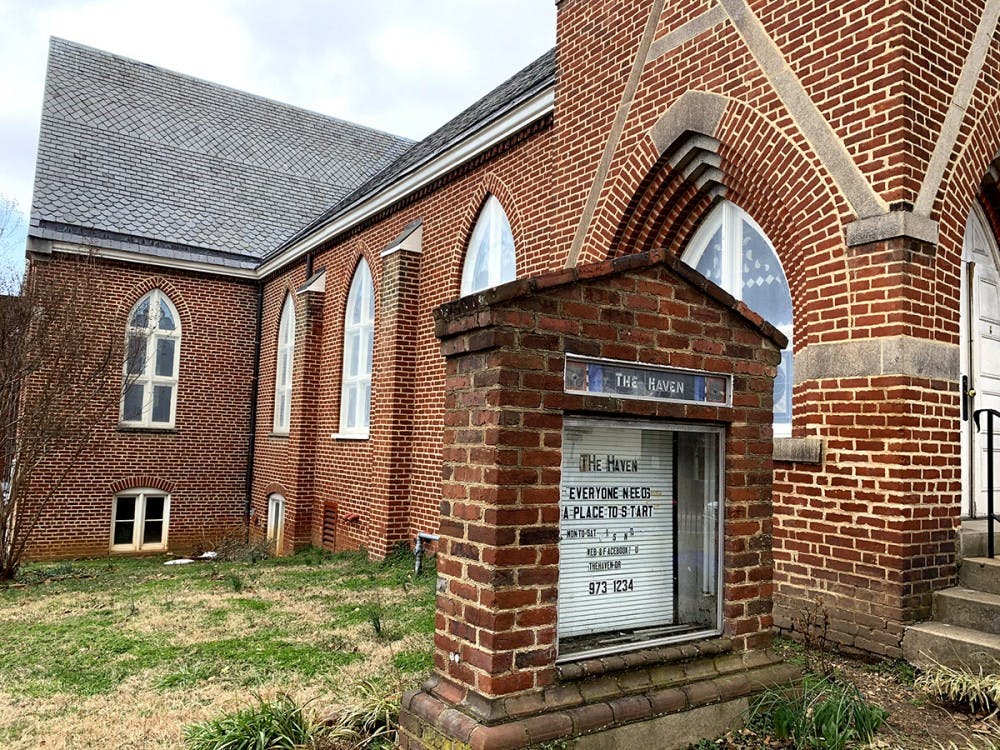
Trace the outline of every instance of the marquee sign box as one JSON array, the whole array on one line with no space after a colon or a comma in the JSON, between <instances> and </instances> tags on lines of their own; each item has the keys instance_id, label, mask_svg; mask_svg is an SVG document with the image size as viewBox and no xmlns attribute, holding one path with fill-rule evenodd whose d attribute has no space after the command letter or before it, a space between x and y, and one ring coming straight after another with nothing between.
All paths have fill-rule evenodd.
<instances>
[{"instance_id":1,"label":"marquee sign box","mask_svg":"<svg viewBox=\"0 0 1000 750\"><path fill-rule=\"evenodd\" d=\"M564 379L566 392L662 401L689 402L723 405L731 405L731 378L726 375L632 364L610 360L601 360L570 356L566 358Z\"/></svg>"}]
</instances>

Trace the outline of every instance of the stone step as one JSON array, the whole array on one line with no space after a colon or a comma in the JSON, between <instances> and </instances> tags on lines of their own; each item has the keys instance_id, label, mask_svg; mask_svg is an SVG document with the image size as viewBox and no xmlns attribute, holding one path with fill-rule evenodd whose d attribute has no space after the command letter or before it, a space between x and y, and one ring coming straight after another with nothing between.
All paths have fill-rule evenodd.
<instances>
[{"instance_id":1,"label":"stone step","mask_svg":"<svg viewBox=\"0 0 1000 750\"><path fill-rule=\"evenodd\" d=\"M1000 595L978 591L963 587L954 587L933 593L933 619L941 623L955 625L996 635L1000 634Z\"/></svg>"},{"instance_id":2,"label":"stone step","mask_svg":"<svg viewBox=\"0 0 1000 750\"><path fill-rule=\"evenodd\" d=\"M962 560L959 575L960 582L963 587L983 592L1000 595L1000 558L973 557Z\"/></svg>"},{"instance_id":3,"label":"stone step","mask_svg":"<svg viewBox=\"0 0 1000 750\"><path fill-rule=\"evenodd\" d=\"M980 669L987 674L1000 674L1000 635L986 633L968 628L939 622L926 622L907 628L902 645L904 658L919 669L927 669L937 665L941 665L978 673Z\"/></svg>"},{"instance_id":4,"label":"stone step","mask_svg":"<svg viewBox=\"0 0 1000 750\"><path fill-rule=\"evenodd\" d=\"M960 554L962 558L979 557L985 557L987 553L987 523L985 519L963 520L959 535L960 545ZM994 522L994 539L995 553L1000 557L1000 522Z\"/></svg>"}]
</instances>

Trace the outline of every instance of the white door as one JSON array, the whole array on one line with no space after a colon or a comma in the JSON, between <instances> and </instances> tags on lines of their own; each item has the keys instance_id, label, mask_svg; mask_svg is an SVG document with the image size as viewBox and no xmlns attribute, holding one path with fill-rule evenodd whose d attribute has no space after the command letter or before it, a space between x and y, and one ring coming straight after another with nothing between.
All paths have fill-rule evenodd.
<instances>
[{"instance_id":1,"label":"white door","mask_svg":"<svg viewBox=\"0 0 1000 750\"><path fill-rule=\"evenodd\" d=\"M971 412L981 409L1000 409L1000 280L997 245L989 226L977 206L972 210L967 224L963 253L961 333L962 343L962 373L966 377L968 397L966 401L968 420L962 424L962 517L976 518L986 512L986 450L985 419L977 433ZM1000 484L1000 472L995 477L995 483ZM1000 431L1000 419L995 425Z\"/></svg>"}]
</instances>

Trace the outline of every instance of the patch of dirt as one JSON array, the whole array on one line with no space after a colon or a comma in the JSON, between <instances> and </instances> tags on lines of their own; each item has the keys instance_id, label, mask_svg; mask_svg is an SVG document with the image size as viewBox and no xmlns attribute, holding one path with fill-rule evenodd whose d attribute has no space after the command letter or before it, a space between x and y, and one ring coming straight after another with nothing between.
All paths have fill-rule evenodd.
<instances>
[{"instance_id":1,"label":"patch of dirt","mask_svg":"<svg viewBox=\"0 0 1000 750\"><path fill-rule=\"evenodd\" d=\"M880 706L889 712L887 720L867 748L882 750L975 750L996 747L1000 742L1000 723L997 716L975 716L957 709L936 704L912 685L912 675L906 675L906 666L896 662L870 664L845 657L824 654L811 656L811 667L825 673L831 673L854 684L869 703ZM696 749L705 750L713 746L719 750L796 750L794 743L781 740L746 729L730 733L711 744L703 743ZM786 649L786 658L797 658L790 649Z\"/></svg>"}]
</instances>

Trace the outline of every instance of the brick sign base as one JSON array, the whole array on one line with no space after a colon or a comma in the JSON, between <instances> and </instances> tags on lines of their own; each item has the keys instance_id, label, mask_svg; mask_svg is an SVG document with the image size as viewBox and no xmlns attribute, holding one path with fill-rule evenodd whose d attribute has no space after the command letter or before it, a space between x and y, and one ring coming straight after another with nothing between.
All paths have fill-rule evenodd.
<instances>
[{"instance_id":1,"label":"brick sign base","mask_svg":"<svg viewBox=\"0 0 1000 750\"><path fill-rule=\"evenodd\" d=\"M772 631L771 482L772 383L784 337L730 296L667 253L655 251L513 282L437 309L436 329L447 364L434 678L404 699L399 743L405 748L517 748L572 737L576 748L635 747L637 735L656 730L656 747L677 746L724 731L740 718L751 693L793 679L796 672L766 652ZM564 417L681 425L710 425L724 430L721 621L715 635L656 647L634 643L618 652L558 663L560 488ZM592 392L573 381L567 388L567 359L618 363L622 366L712 374L732 388L723 399L686 401Z\"/></svg>"}]
</instances>

